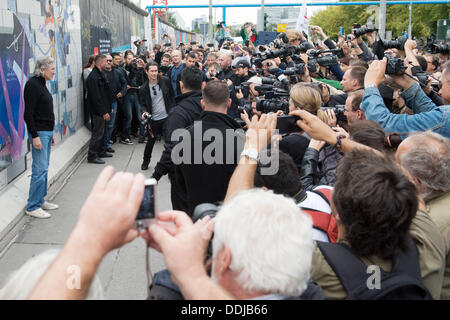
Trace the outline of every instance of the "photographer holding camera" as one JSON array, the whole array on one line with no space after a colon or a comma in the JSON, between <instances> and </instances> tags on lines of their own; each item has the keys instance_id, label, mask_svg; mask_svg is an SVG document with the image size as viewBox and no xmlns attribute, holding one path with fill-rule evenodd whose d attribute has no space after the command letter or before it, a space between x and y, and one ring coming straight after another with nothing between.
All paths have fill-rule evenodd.
<instances>
[{"instance_id":1,"label":"photographer holding camera","mask_svg":"<svg viewBox=\"0 0 450 320\"><path fill-rule=\"evenodd\" d=\"M360 108L365 112L367 120L373 120L381 124L386 132L398 132L406 135L409 132L431 130L448 138L450 137L450 105L437 107L426 95L420 87L419 84L412 79L409 67L406 71L408 75L403 74L397 75L395 74L391 75L394 79L404 90L402 94L407 104L413 111L415 115L395 114L391 114L384 104L377 87L385 81L385 74L394 71L392 63L388 65L388 60L386 57L381 61L374 61L370 66L365 77L365 89L364 98ZM450 63L446 63L443 70L441 79L442 87L439 93L447 104L450 102Z\"/></svg>"},{"instance_id":2,"label":"photographer holding camera","mask_svg":"<svg viewBox=\"0 0 450 320\"><path fill-rule=\"evenodd\" d=\"M230 31L227 27L226 29L225 23L224 21L217 23L217 30L215 34L215 39L218 43L219 48L221 48L224 42L227 41L233 41Z\"/></svg>"},{"instance_id":3,"label":"photographer holding camera","mask_svg":"<svg viewBox=\"0 0 450 320\"><path fill-rule=\"evenodd\" d=\"M125 122L122 137L120 141L122 144L133 145L131 139L131 135L133 116L135 113L139 119L139 116L141 107L139 103L138 92L139 89L145 81L145 73L144 69L145 65L142 59L136 59L131 51L127 51L125 54L125 69L127 72L127 78L128 84L127 89L127 93L124 100L124 110ZM143 139L144 131L143 127L139 125L139 135L141 139ZM139 124L141 120L136 119Z\"/></svg>"},{"instance_id":4,"label":"photographer holding camera","mask_svg":"<svg viewBox=\"0 0 450 320\"><path fill-rule=\"evenodd\" d=\"M169 79L158 74L158 64L155 62L149 62L145 68L148 79L144 84L139 91L139 100L142 107L141 110L141 118L145 124L149 137L145 148L141 170L147 170L150 162L153 148L155 141L162 136L165 140L167 139L165 127L166 121L170 110L174 104L173 92Z\"/></svg>"}]
</instances>

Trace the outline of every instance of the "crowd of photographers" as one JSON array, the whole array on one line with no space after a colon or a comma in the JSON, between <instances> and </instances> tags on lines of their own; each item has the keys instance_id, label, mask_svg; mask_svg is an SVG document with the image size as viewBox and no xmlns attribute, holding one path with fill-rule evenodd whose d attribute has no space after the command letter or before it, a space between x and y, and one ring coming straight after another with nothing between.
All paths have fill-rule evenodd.
<instances>
[{"instance_id":1,"label":"crowd of photographers","mask_svg":"<svg viewBox=\"0 0 450 320\"><path fill-rule=\"evenodd\" d=\"M164 151L150 176L158 180L167 173L171 184L171 198L174 211L158 213L157 222L141 233L132 228L144 191L143 175L116 173L109 166L102 172L82 210L79 221L63 250L30 293L30 298L85 298L100 261L111 250L142 236L151 247L163 253L167 269L156 274L149 293L151 299L450 299L450 69L448 45L429 42L420 49L415 41L401 37L394 41L382 41L373 27L355 25L351 35L340 35L336 44L317 26L311 26L312 38L297 30L288 30L268 45L256 45L250 25L245 25L251 36L242 45L235 43L224 33L218 35L217 44L202 46L197 43L176 46L170 36L164 36L164 44L155 46L153 52L142 50L137 58L131 51L124 53L125 67L120 54L112 54L112 65L123 77L114 94L121 94L123 114L110 129L115 130L123 143L132 144L130 132L135 132L140 141L148 140L141 169L148 169L155 140L164 137ZM66 268L75 264L86 270L80 290L70 290L65 286ZM136 117L133 128L133 109Z\"/></svg>"}]
</instances>

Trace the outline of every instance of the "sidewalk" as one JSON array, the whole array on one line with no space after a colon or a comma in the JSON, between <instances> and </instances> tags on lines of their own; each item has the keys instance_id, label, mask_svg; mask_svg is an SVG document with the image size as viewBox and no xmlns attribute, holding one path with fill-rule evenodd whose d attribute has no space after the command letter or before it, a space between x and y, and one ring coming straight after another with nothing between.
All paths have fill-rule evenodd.
<instances>
[{"instance_id":1,"label":"sidewalk","mask_svg":"<svg viewBox=\"0 0 450 320\"><path fill-rule=\"evenodd\" d=\"M78 164L73 165L68 169L72 171L65 178L58 180L49 192L52 202L59 204L60 209L52 212L52 218L45 220L36 219L27 216L24 227L18 233L14 240L0 258L0 287L4 284L5 280L10 273L17 269L31 257L48 249L61 248L70 234L77 221L79 212L97 177L105 165L88 164L86 160L85 151ZM141 239L136 239L135 241L107 255L100 266L98 273L107 299L145 299L147 294L146 288L147 282L145 268L145 242ZM113 147L116 151L114 157L105 159L108 165L114 165L115 171L142 172L140 168L145 144L139 144L134 140L135 144L131 146L116 143ZM158 211L171 210L170 195L170 184L166 175L159 182L156 192ZM162 255L151 249L150 259L151 271L154 273L165 268ZM149 169L143 174L150 176L163 150L163 142L158 142L154 147L152 160Z\"/></svg>"}]
</instances>

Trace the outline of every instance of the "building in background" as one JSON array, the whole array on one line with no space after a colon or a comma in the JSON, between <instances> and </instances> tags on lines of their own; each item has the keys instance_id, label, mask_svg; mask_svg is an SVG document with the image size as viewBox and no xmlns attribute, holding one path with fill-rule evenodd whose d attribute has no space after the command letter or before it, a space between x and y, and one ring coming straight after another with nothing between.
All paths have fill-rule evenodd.
<instances>
[{"instance_id":1,"label":"building in background","mask_svg":"<svg viewBox=\"0 0 450 320\"><path fill-rule=\"evenodd\" d=\"M295 29L298 17L300 11L300 7L282 7L276 8L265 8L264 12L267 14L267 25L268 31L276 31L277 24L286 24L287 29ZM258 25L260 21L260 9L258 9ZM270 30L270 26L274 26L275 30Z\"/></svg>"},{"instance_id":2,"label":"building in background","mask_svg":"<svg viewBox=\"0 0 450 320\"><path fill-rule=\"evenodd\" d=\"M201 34L206 38L208 34L209 28L209 22L206 15L202 15L200 18L196 18L192 21L191 30L193 32L197 32Z\"/></svg>"}]
</instances>

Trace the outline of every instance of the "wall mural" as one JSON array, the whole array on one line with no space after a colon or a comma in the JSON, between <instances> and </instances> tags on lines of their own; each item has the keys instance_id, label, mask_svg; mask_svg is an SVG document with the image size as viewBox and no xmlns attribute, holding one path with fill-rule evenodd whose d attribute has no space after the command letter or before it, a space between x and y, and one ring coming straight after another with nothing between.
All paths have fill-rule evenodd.
<instances>
[{"instance_id":1,"label":"wall mural","mask_svg":"<svg viewBox=\"0 0 450 320\"><path fill-rule=\"evenodd\" d=\"M23 119L24 106L23 95L23 89L26 82L33 71L37 56L51 56L55 61L57 73L53 81L49 82L49 87L54 99L56 122L54 131L57 142L61 140L66 136L73 134L81 125L79 84L81 68L81 49L80 20L78 0L1 0L0 12L3 16L3 22L0 26L0 79L2 87L0 98L0 172L6 168L14 161L21 159L27 151L26 143L28 134Z\"/></svg>"},{"instance_id":2,"label":"wall mural","mask_svg":"<svg viewBox=\"0 0 450 320\"><path fill-rule=\"evenodd\" d=\"M83 63L87 62L90 55L100 52L101 45L100 40L108 33L110 41L110 48L108 52L114 52L123 51L133 48L133 42L137 39L145 38L144 19L149 19L137 13L121 2L109 0L80 0L81 20L82 56Z\"/></svg>"}]
</instances>

